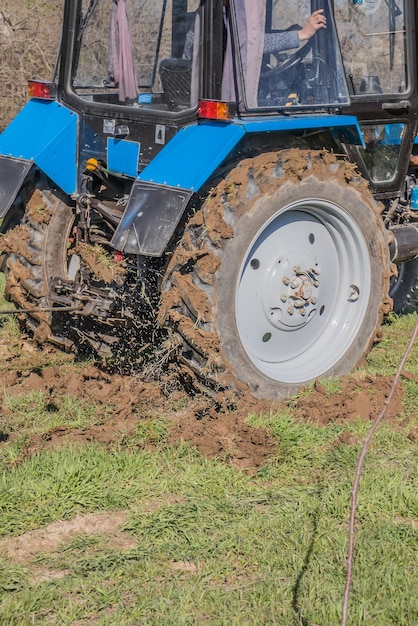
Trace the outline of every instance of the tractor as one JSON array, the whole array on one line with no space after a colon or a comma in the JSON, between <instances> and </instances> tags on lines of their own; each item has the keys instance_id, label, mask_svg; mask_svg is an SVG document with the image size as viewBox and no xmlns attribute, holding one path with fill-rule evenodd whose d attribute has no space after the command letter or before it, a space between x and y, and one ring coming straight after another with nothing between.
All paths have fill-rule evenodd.
<instances>
[{"instance_id":1,"label":"tractor","mask_svg":"<svg viewBox=\"0 0 418 626\"><path fill-rule=\"evenodd\" d=\"M347 374L363 359L379 336L382 320L393 309L397 314L415 307L418 263L418 197L416 144L418 111L418 5L410 0L65 0L62 35L52 80L29 80L29 101L0 135L1 270L6 276L6 293L25 329L40 344L47 342L129 369L156 357L176 365L191 389L215 392L243 387L259 398L283 399L314 380ZM304 36L308 23L314 32Z\"/></svg>"}]
</instances>

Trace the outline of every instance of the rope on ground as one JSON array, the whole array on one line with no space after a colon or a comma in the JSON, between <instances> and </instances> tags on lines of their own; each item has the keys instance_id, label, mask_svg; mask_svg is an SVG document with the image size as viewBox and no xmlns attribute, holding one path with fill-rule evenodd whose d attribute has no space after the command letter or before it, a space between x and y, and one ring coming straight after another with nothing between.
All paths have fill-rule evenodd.
<instances>
[{"instance_id":1,"label":"rope on ground","mask_svg":"<svg viewBox=\"0 0 418 626\"><path fill-rule=\"evenodd\" d=\"M20 308L5 310L0 310L0 315L14 315L31 313L52 312L72 312L81 310L81 306L61 306L57 307L38 307L30 309L31 308Z\"/></svg>"},{"instance_id":2,"label":"rope on ground","mask_svg":"<svg viewBox=\"0 0 418 626\"><path fill-rule=\"evenodd\" d=\"M347 622L349 598L352 576L355 530L355 518L357 506L357 496L361 473L365 457L372 437L378 426L382 420L393 397L406 361L415 342L418 332L418 322L417 320L413 334L400 363L393 381L389 392L381 411L375 420L368 433L365 439L358 459L354 483L352 488L349 531L349 541L347 561L346 579L343 604L341 626L346 626Z\"/></svg>"}]
</instances>

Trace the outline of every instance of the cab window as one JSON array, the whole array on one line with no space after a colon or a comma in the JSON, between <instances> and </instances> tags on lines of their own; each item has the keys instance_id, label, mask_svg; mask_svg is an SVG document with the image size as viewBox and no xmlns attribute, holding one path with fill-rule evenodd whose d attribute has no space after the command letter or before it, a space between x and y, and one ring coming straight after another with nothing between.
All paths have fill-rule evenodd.
<instances>
[{"instance_id":1,"label":"cab window","mask_svg":"<svg viewBox=\"0 0 418 626\"><path fill-rule=\"evenodd\" d=\"M394 94L403 93L409 90L406 62L405 0L347 0L335 0L334 4L336 20L348 86L353 97L368 94Z\"/></svg>"},{"instance_id":2,"label":"cab window","mask_svg":"<svg viewBox=\"0 0 418 626\"><path fill-rule=\"evenodd\" d=\"M78 35L79 48L72 83L73 89L77 95L86 100L97 102L176 112L196 106L191 97L192 65L194 50L194 23L199 2L195 0L182 1L176 0L82 0L82 14Z\"/></svg>"},{"instance_id":3,"label":"cab window","mask_svg":"<svg viewBox=\"0 0 418 626\"><path fill-rule=\"evenodd\" d=\"M298 35L313 11L311 0L294 0L290 2L264 2L256 3L245 0L234 0L236 28L239 45L241 64L241 73L244 85L244 98L248 108L307 108L340 107L350 102L345 81L342 61L335 30L335 26L329 2L325 1L321 2L321 14L326 22L326 28L320 28L308 40Z\"/></svg>"}]
</instances>

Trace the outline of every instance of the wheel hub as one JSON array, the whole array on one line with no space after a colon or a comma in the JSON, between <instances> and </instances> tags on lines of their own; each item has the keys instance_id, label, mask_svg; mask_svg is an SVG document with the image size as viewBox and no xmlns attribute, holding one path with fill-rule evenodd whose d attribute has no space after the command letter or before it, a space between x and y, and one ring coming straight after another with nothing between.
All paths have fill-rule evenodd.
<instances>
[{"instance_id":1,"label":"wheel hub","mask_svg":"<svg viewBox=\"0 0 418 626\"><path fill-rule=\"evenodd\" d=\"M271 301L266 305L265 312L271 323L277 328L283 330L291 330L305 325L314 318L317 310L316 306L318 299L320 285L319 276L320 272L317 264L302 269L297 265L292 266L287 260L281 259L276 264L283 269L273 279L270 293L274 293L273 300L277 300L277 293L281 304Z\"/></svg>"}]
</instances>

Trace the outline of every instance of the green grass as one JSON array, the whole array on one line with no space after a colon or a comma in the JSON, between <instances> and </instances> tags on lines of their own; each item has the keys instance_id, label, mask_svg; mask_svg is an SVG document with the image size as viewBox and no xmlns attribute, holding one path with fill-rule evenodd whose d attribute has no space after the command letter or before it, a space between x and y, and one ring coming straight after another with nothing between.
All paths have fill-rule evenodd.
<instances>
[{"instance_id":1,"label":"green grass","mask_svg":"<svg viewBox=\"0 0 418 626\"><path fill-rule=\"evenodd\" d=\"M33 432L45 432L55 428L64 426L68 428L81 428L93 423L98 419L96 405L91 402L86 402L68 395L58 396L51 401L48 393L41 391L29 391L29 392L16 395L3 394L3 408L9 412L7 422L12 431L21 431L29 429ZM100 419L104 419L103 413Z\"/></svg>"},{"instance_id":2,"label":"green grass","mask_svg":"<svg viewBox=\"0 0 418 626\"><path fill-rule=\"evenodd\" d=\"M382 328L383 332L383 340L372 349L367 358L368 367L367 372L372 373L391 374L395 372L411 338L412 332L417 320L417 314L413 314L398 316L392 313ZM410 354L408 362L408 371L418 375L418 346L416 342Z\"/></svg>"},{"instance_id":3,"label":"green grass","mask_svg":"<svg viewBox=\"0 0 418 626\"><path fill-rule=\"evenodd\" d=\"M206 460L188 446L132 453L125 450L106 451L91 445L78 449L70 447L38 454L3 475L0 488L1 534L6 538L45 526L52 521L69 519L82 512L127 510L123 531L134 543L134 547L114 550L103 535L73 537L54 551L42 554L25 566L12 565L5 556L0 571L0 624L238 624L339 624L343 589L350 491L360 445L335 444L341 427L320 428L296 423L287 415L272 415L264 418L279 440L278 454L255 477L218 462ZM416 444L407 438L405 430L384 425L377 433L367 459L359 496L356 554L349 623L382 626L413 625L418 622L417 581L417 474ZM38 582L32 570L40 567L64 573L62 578ZM350 425L359 442L366 431L364 422Z\"/></svg>"}]
</instances>

